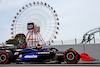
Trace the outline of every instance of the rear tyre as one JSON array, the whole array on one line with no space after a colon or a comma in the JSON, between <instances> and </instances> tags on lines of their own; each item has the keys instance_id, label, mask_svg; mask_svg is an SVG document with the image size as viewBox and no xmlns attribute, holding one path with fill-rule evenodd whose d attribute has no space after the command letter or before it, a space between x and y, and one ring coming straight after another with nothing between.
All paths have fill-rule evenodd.
<instances>
[{"instance_id":1,"label":"rear tyre","mask_svg":"<svg viewBox=\"0 0 100 67\"><path fill-rule=\"evenodd\" d=\"M79 61L80 57L80 55L75 51L74 50L70 51L67 50L64 54L64 60L69 64L75 64Z\"/></svg>"},{"instance_id":2,"label":"rear tyre","mask_svg":"<svg viewBox=\"0 0 100 67\"><path fill-rule=\"evenodd\" d=\"M1 52L0 55L0 64L4 64L8 63L9 57L9 55L5 52Z\"/></svg>"}]
</instances>

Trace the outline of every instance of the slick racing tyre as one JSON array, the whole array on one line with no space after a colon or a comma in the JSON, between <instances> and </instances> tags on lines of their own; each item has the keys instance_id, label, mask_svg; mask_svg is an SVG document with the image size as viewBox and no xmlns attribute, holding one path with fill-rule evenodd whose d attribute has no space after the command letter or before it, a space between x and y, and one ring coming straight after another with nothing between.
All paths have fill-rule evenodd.
<instances>
[{"instance_id":1,"label":"slick racing tyre","mask_svg":"<svg viewBox=\"0 0 100 67\"><path fill-rule=\"evenodd\" d=\"M64 54L64 60L69 64L75 64L79 61L80 57L80 55L75 51L74 50L70 51L67 50Z\"/></svg>"},{"instance_id":2,"label":"slick racing tyre","mask_svg":"<svg viewBox=\"0 0 100 67\"><path fill-rule=\"evenodd\" d=\"M9 55L5 52L1 52L0 55L0 64L6 64L7 63L9 59Z\"/></svg>"}]
</instances>

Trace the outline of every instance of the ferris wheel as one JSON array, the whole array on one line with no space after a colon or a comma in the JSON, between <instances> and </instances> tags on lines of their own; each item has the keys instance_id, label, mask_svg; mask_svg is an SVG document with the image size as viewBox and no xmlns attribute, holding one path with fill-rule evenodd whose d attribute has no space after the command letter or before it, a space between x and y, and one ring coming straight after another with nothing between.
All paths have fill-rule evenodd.
<instances>
[{"instance_id":1,"label":"ferris wheel","mask_svg":"<svg viewBox=\"0 0 100 67\"><path fill-rule=\"evenodd\" d=\"M36 41L31 41L34 42L39 42L37 41L36 40L37 39L38 41L40 37L38 36L41 36L41 39L39 40L43 40L47 45L51 40L58 38L56 36L57 33L58 35L59 25L59 20L58 16L56 12L53 8L54 7L52 7L46 3L40 2L32 2L34 3L30 3L21 8L18 13L17 12L15 17L14 15L14 19L13 21L11 31L12 29L11 35L12 33L12 38L13 38L18 34L22 33L25 34L27 39L31 38L31 40L34 40L35 37L35 40ZM28 31L27 26L29 23L33 23L34 25L35 30L36 28L35 32L33 31L29 32L29 29ZM31 34L32 37L29 37L30 35ZM32 34L30 33L34 33Z\"/></svg>"}]
</instances>

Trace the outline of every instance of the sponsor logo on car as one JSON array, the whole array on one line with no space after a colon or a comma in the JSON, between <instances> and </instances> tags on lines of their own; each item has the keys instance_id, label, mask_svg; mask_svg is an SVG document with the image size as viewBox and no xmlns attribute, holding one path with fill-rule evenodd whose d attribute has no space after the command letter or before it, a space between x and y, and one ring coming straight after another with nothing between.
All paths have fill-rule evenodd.
<instances>
[{"instance_id":1,"label":"sponsor logo on car","mask_svg":"<svg viewBox=\"0 0 100 67\"><path fill-rule=\"evenodd\" d=\"M57 56L63 56L63 53L56 53Z\"/></svg>"},{"instance_id":2,"label":"sponsor logo on car","mask_svg":"<svg viewBox=\"0 0 100 67\"><path fill-rule=\"evenodd\" d=\"M6 52L10 52L10 50L6 50Z\"/></svg>"},{"instance_id":3,"label":"sponsor logo on car","mask_svg":"<svg viewBox=\"0 0 100 67\"><path fill-rule=\"evenodd\" d=\"M28 55L24 56L24 58L37 58L39 56L35 55Z\"/></svg>"},{"instance_id":4,"label":"sponsor logo on car","mask_svg":"<svg viewBox=\"0 0 100 67\"><path fill-rule=\"evenodd\" d=\"M14 55L18 55L19 53L20 52L15 52Z\"/></svg>"},{"instance_id":5,"label":"sponsor logo on car","mask_svg":"<svg viewBox=\"0 0 100 67\"><path fill-rule=\"evenodd\" d=\"M38 52L38 54L50 54L50 52Z\"/></svg>"}]
</instances>

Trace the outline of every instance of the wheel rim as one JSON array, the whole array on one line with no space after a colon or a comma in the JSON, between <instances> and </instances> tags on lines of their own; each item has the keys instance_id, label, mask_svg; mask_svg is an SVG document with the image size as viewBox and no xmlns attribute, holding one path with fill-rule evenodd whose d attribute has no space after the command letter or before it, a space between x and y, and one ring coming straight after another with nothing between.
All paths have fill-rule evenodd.
<instances>
[{"instance_id":1,"label":"wheel rim","mask_svg":"<svg viewBox=\"0 0 100 67\"><path fill-rule=\"evenodd\" d=\"M66 56L69 61L74 60L74 56L75 57L73 53L71 52L69 52Z\"/></svg>"},{"instance_id":2,"label":"wheel rim","mask_svg":"<svg viewBox=\"0 0 100 67\"><path fill-rule=\"evenodd\" d=\"M0 59L0 60L2 63L6 61L7 57L5 54L1 54Z\"/></svg>"},{"instance_id":3,"label":"wheel rim","mask_svg":"<svg viewBox=\"0 0 100 67\"><path fill-rule=\"evenodd\" d=\"M73 55L69 54L71 55L67 56L71 59L73 58Z\"/></svg>"}]
</instances>

